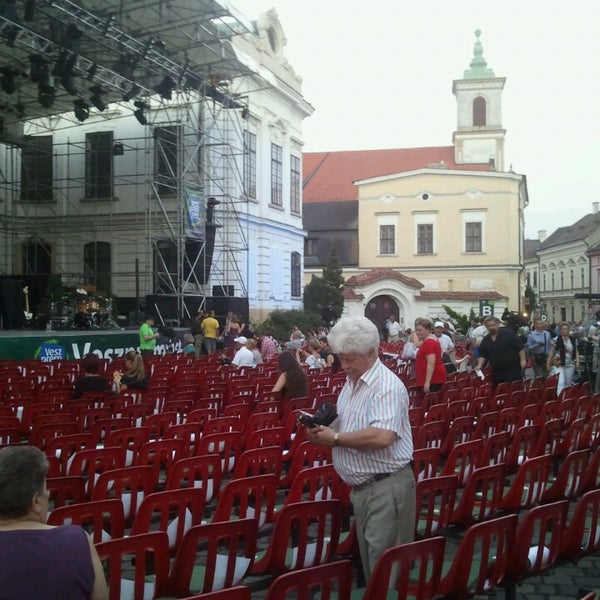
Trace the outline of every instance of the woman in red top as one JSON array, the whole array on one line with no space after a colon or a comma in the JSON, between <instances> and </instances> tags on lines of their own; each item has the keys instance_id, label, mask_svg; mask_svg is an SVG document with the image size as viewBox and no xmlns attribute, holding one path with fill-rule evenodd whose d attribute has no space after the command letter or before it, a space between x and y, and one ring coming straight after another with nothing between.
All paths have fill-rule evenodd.
<instances>
[{"instance_id":1,"label":"woman in red top","mask_svg":"<svg viewBox=\"0 0 600 600\"><path fill-rule=\"evenodd\" d=\"M415 376L417 385L421 387L425 393L438 391L447 380L446 371L442 359L442 353L441 346L438 340L432 333L432 323L428 319L420 318L415 321L415 332L421 343L418 350L415 361Z\"/></svg>"}]
</instances>

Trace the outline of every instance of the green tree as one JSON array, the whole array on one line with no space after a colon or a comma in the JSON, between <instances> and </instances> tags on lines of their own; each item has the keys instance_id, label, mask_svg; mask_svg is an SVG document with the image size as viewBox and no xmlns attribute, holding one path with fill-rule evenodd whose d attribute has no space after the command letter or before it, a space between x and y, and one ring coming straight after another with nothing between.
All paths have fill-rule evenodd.
<instances>
[{"instance_id":1,"label":"green tree","mask_svg":"<svg viewBox=\"0 0 600 600\"><path fill-rule=\"evenodd\" d=\"M455 321L457 327L461 332L466 334L470 324L470 317L466 315L458 313L446 305L442 305L442 307L449 317ZM474 315L473 310L471 312L473 317Z\"/></svg>"},{"instance_id":2,"label":"green tree","mask_svg":"<svg viewBox=\"0 0 600 600\"><path fill-rule=\"evenodd\" d=\"M335 248L332 248L329 261L322 271L322 276L313 275L310 282L304 289L304 307L306 311L316 314L321 315L326 322L338 320L342 313L344 301L343 294L344 279L342 267L339 262Z\"/></svg>"},{"instance_id":3,"label":"green tree","mask_svg":"<svg viewBox=\"0 0 600 600\"><path fill-rule=\"evenodd\" d=\"M537 302L536 294L530 285L528 284L525 289L524 296L524 303L528 313L532 315L536 308Z\"/></svg>"},{"instance_id":4,"label":"green tree","mask_svg":"<svg viewBox=\"0 0 600 600\"><path fill-rule=\"evenodd\" d=\"M258 333L269 333L275 338L281 341L289 340L290 332L293 326L297 326L301 331L305 333L310 329L316 330L321 324L319 315L302 310L274 310L265 321L256 325L254 330Z\"/></svg>"}]
</instances>

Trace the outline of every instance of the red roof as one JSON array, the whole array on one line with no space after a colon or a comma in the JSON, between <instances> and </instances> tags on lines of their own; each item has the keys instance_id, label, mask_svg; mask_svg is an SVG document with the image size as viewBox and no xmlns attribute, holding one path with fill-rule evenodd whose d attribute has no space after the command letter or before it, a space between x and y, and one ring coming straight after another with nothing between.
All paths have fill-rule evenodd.
<instances>
[{"instance_id":1,"label":"red roof","mask_svg":"<svg viewBox=\"0 0 600 600\"><path fill-rule=\"evenodd\" d=\"M426 168L435 165L439 167L443 163L445 169L457 170L480 171L489 170L488 164L457 165L454 161L454 146L440 147L324 152L303 153L303 202L338 201L358 200L358 188L354 185L355 181Z\"/></svg>"},{"instance_id":2,"label":"red roof","mask_svg":"<svg viewBox=\"0 0 600 600\"><path fill-rule=\"evenodd\" d=\"M381 269L373 269L355 276L351 276L345 283L345 285L350 287L355 286L363 286L371 284L384 279L395 279L408 286L419 289L423 287L423 284L417 280L406 276L392 269L379 268Z\"/></svg>"}]
</instances>

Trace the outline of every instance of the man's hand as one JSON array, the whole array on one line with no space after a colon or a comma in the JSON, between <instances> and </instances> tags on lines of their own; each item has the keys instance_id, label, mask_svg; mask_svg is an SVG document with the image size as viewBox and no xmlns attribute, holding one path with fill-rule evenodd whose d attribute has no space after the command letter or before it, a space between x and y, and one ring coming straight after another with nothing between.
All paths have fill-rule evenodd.
<instances>
[{"instance_id":1,"label":"man's hand","mask_svg":"<svg viewBox=\"0 0 600 600\"><path fill-rule=\"evenodd\" d=\"M310 428L306 430L308 440L313 443L318 445L322 445L332 447L334 446L334 437L336 432L332 429L323 425Z\"/></svg>"}]
</instances>

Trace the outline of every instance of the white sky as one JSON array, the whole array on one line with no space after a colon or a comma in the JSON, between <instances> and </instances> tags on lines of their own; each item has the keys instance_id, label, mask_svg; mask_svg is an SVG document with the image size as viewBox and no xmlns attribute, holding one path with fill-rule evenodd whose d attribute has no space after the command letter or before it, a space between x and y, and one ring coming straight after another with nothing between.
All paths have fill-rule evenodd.
<instances>
[{"instance_id":1,"label":"white sky","mask_svg":"<svg viewBox=\"0 0 600 600\"><path fill-rule=\"evenodd\" d=\"M304 97L316 108L314 114L304 122L305 150L311 151L417 147L451 145L456 122L456 105L452 90L452 79L461 79L473 56L474 30L480 27L485 59L498 77L507 77L503 95L503 125L506 131L506 167L528 176L529 205L526 211L526 238L537 238L538 229L550 233L560 226L569 225L592 211L592 202L600 200L600 3L593 0L573 0L566 4L547 3L540 0L505 0L496 3L483 0L431 0L427 2L394 0L230 0L251 19L275 6L287 38L284 54L296 72L302 76Z\"/></svg>"}]
</instances>

